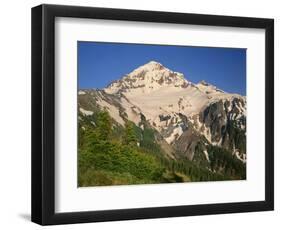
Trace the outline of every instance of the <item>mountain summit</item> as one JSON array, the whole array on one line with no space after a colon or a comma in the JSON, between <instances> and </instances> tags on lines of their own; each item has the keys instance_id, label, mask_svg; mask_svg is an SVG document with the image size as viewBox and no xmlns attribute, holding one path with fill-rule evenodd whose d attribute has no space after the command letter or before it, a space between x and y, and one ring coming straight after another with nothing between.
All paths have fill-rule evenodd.
<instances>
[{"instance_id":1,"label":"mountain summit","mask_svg":"<svg viewBox=\"0 0 281 230\"><path fill-rule=\"evenodd\" d=\"M185 78L182 73L175 72L165 67L161 63L154 61L150 61L144 65L139 67L128 74L124 76L119 80L111 83L105 90L107 93L111 93L124 92L128 91L131 89L140 89L144 92L150 92L158 89L163 86L180 87L187 87L189 83Z\"/></svg>"}]
</instances>

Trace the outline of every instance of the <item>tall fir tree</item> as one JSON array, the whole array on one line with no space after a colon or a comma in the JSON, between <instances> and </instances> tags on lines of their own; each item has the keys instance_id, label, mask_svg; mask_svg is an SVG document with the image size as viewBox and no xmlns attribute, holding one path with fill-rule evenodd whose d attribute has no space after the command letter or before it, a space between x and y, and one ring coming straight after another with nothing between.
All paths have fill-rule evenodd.
<instances>
[{"instance_id":1,"label":"tall fir tree","mask_svg":"<svg viewBox=\"0 0 281 230\"><path fill-rule=\"evenodd\" d=\"M128 121L125 124L125 130L123 138L123 144L132 146L136 146L137 144L137 136L136 136L132 122Z\"/></svg>"},{"instance_id":2,"label":"tall fir tree","mask_svg":"<svg viewBox=\"0 0 281 230\"><path fill-rule=\"evenodd\" d=\"M108 140L109 137L111 133L112 129L112 121L110 116L108 112L107 111L103 111L98 115L97 120L98 130L98 138L101 140Z\"/></svg>"}]
</instances>

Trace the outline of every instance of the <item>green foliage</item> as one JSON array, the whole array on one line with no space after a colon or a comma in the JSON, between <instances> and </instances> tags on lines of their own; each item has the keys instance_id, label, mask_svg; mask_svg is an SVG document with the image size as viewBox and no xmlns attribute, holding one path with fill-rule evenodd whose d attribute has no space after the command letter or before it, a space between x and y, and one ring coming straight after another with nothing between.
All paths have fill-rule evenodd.
<instances>
[{"instance_id":1,"label":"green foliage","mask_svg":"<svg viewBox=\"0 0 281 230\"><path fill-rule=\"evenodd\" d=\"M133 146L137 145L137 137L135 133L134 126L133 122L127 121L125 125L125 128L123 138L123 144L125 145L129 145Z\"/></svg>"},{"instance_id":2,"label":"green foliage","mask_svg":"<svg viewBox=\"0 0 281 230\"><path fill-rule=\"evenodd\" d=\"M227 150L224 149L219 147L213 146L209 146L208 148L209 158L211 162L210 164L212 172L213 171L215 171L225 176L227 176L232 179L246 179L246 166L239 160Z\"/></svg>"},{"instance_id":3,"label":"green foliage","mask_svg":"<svg viewBox=\"0 0 281 230\"><path fill-rule=\"evenodd\" d=\"M140 141L140 146L143 150L144 151L148 153L152 153L153 155L162 156L163 156L163 151L159 145L159 144L156 143L155 138L155 131L152 129L148 127L144 126L145 127L142 133L142 138Z\"/></svg>"},{"instance_id":4,"label":"green foliage","mask_svg":"<svg viewBox=\"0 0 281 230\"><path fill-rule=\"evenodd\" d=\"M191 161L184 159L171 159L165 155L155 138L156 134L154 130L144 123L144 128L141 129L131 122L127 121L124 128L114 122L106 111L97 111L91 116L84 117L83 121L79 122L78 143L79 150L78 153L78 186L102 186L109 185L159 183L168 183L192 181L213 181L235 179L245 179L245 165L238 160L225 150L217 147L208 147L210 162L207 161L203 151L203 144L199 143L195 150L195 158ZM235 135L239 141L239 133L233 128Z\"/></svg>"},{"instance_id":5,"label":"green foliage","mask_svg":"<svg viewBox=\"0 0 281 230\"><path fill-rule=\"evenodd\" d=\"M103 111L101 112L100 112L98 117L97 118L97 138L101 140L107 140L109 137L111 133L112 121L110 117L110 116L107 111Z\"/></svg>"},{"instance_id":6,"label":"green foliage","mask_svg":"<svg viewBox=\"0 0 281 230\"><path fill-rule=\"evenodd\" d=\"M93 129L86 129L86 131L81 128L79 130L79 136L81 140L79 143L79 186L109 185L110 184L127 184L150 183L156 183L161 181L164 170L163 166L157 160L154 156L143 153L140 148L137 147L137 137L132 123L127 122L123 131L122 140L121 142L115 141L111 138L112 130L110 118L106 112L101 112L97 118L97 127Z\"/></svg>"},{"instance_id":7,"label":"green foliage","mask_svg":"<svg viewBox=\"0 0 281 230\"><path fill-rule=\"evenodd\" d=\"M161 176L163 172L163 168L152 156L146 155L129 146L111 143L106 141L100 142L93 145L92 146L91 150L85 151L81 151L79 159L79 167L81 170L80 172L89 174L89 170L96 171L101 171L99 170L114 172L121 174L130 174L132 178L135 178L133 183L138 183L138 180L140 180L147 183L151 182L158 181ZM91 185L96 185L94 184L88 184ZM117 182L112 182L115 184Z\"/></svg>"},{"instance_id":8,"label":"green foliage","mask_svg":"<svg viewBox=\"0 0 281 230\"><path fill-rule=\"evenodd\" d=\"M174 172L179 172L184 175L188 176L189 180L194 182L201 181L214 181L229 180L230 178L220 174L212 172L212 171L206 168L201 167L197 164L191 161L181 159L183 160L178 160L166 161L165 164L169 170L169 171ZM183 178L182 182L186 181Z\"/></svg>"}]
</instances>

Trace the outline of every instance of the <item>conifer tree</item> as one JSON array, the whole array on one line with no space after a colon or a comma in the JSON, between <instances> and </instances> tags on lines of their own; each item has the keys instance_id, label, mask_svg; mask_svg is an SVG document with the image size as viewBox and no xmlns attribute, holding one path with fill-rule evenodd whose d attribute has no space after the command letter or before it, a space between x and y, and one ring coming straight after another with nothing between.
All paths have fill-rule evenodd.
<instances>
[{"instance_id":1,"label":"conifer tree","mask_svg":"<svg viewBox=\"0 0 281 230\"><path fill-rule=\"evenodd\" d=\"M97 119L98 131L98 138L101 140L107 140L109 137L111 133L112 121L108 112L107 111L103 111L98 115Z\"/></svg>"},{"instance_id":2,"label":"conifer tree","mask_svg":"<svg viewBox=\"0 0 281 230\"><path fill-rule=\"evenodd\" d=\"M127 145L134 146L137 144L137 139L134 129L132 122L127 121L125 125L125 130L123 138L123 144Z\"/></svg>"}]
</instances>

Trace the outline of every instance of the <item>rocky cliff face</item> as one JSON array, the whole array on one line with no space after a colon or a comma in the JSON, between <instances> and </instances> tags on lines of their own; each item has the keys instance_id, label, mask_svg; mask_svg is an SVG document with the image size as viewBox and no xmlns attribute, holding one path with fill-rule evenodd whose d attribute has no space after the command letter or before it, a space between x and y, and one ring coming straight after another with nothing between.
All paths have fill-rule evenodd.
<instances>
[{"instance_id":1,"label":"rocky cliff face","mask_svg":"<svg viewBox=\"0 0 281 230\"><path fill-rule=\"evenodd\" d=\"M152 61L130 73L101 90L80 90L78 94L79 116L80 120L86 119L98 110L107 110L117 125L123 126L127 120L131 121L139 128L144 129L145 124L155 130L155 139L167 154L168 157L175 159L187 159L192 161L199 160L207 165L210 160L208 150L210 146L218 146L227 150L235 157L242 162L246 163L246 98L240 95L227 93L204 81L195 84L185 79L184 75L170 70L159 63Z\"/></svg>"}]
</instances>

